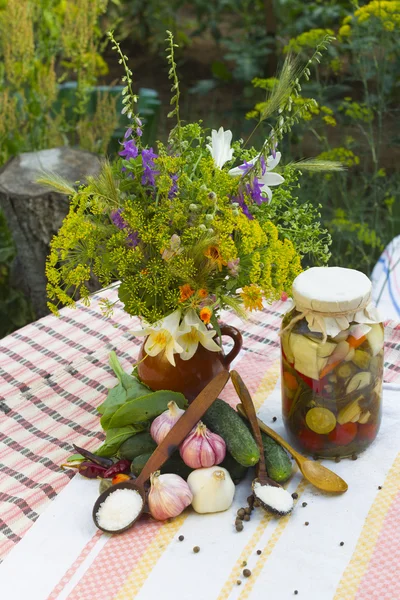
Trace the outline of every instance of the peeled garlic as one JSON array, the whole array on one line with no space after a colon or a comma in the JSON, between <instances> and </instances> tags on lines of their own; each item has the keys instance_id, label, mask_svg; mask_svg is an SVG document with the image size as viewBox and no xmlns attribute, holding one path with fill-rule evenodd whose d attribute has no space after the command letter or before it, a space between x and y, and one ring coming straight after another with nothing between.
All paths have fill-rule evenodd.
<instances>
[{"instance_id":1,"label":"peeled garlic","mask_svg":"<svg viewBox=\"0 0 400 600\"><path fill-rule=\"evenodd\" d=\"M199 513L211 513L224 511L228 509L232 504L235 491L235 486L228 471L224 467L214 466L213 467L198 469L192 472L189 476L187 482L193 495L192 505L195 511Z\"/></svg>"},{"instance_id":2,"label":"peeled garlic","mask_svg":"<svg viewBox=\"0 0 400 600\"><path fill-rule=\"evenodd\" d=\"M158 520L163 520L177 516L192 502L192 494L188 484L180 476L173 474L166 474L160 475L159 470L150 476L151 488L148 497L148 503L151 515Z\"/></svg>"}]
</instances>

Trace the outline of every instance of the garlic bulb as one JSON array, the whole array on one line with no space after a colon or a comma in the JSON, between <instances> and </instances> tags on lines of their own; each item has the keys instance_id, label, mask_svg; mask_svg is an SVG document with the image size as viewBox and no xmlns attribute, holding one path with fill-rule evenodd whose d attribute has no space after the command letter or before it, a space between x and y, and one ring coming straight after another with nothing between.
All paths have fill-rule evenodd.
<instances>
[{"instance_id":1,"label":"garlic bulb","mask_svg":"<svg viewBox=\"0 0 400 600\"><path fill-rule=\"evenodd\" d=\"M150 479L151 485L148 497L148 503L151 515L158 520L163 520L177 516L192 502L192 494L188 485L180 476L173 474L166 474L160 475L160 470L151 475Z\"/></svg>"},{"instance_id":2,"label":"garlic bulb","mask_svg":"<svg viewBox=\"0 0 400 600\"><path fill-rule=\"evenodd\" d=\"M199 513L211 513L224 511L228 509L232 504L235 491L235 486L228 471L224 467L215 466L208 468L198 469L192 472L189 476L187 482L193 495L192 505L195 511Z\"/></svg>"},{"instance_id":3,"label":"garlic bulb","mask_svg":"<svg viewBox=\"0 0 400 600\"><path fill-rule=\"evenodd\" d=\"M213 433L200 421L197 426L191 432L182 443L180 447L180 454L186 465L194 469L205 467L210 467L219 464L224 460L226 452L226 444L222 437Z\"/></svg>"},{"instance_id":4,"label":"garlic bulb","mask_svg":"<svg viewBox=\"0 0 400 600\"><path fill-rule=\"evenodd\" d=\"M150 430L150 433L155 442L159 445L163 440L181 416L185 411L179 408L177 404L173 401L168 403L168 409L160 415L153 420Z\"/></svg>"}]
</instances>

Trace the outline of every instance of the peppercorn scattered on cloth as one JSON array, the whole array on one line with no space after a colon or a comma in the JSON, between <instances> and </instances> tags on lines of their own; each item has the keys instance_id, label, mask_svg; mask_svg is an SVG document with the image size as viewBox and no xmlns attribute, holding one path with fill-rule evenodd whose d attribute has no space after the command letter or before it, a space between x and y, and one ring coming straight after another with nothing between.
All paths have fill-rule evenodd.
<instances>
[{"instance_id":1,"label":"peppercorn scattered on cloth","mask_svg":"<svg viewBox=\"0 0 400 600\"><path fill-rule=\"evenodd\" d=\"M10 600L120 600L131 599L152 600L161 594L168 600L214 600L290 598L296 593L307 600L400 599L398 568L400 537L400 324L387 323L382 427L376 441L357 461L325 462L350 484L348 493L332 498L311 487L295 472L286 489L298 495L292 515L278 519L257 508L240 533L234 527L236 511L245 504L250 491L250 478L237 486L233 506L225 513L198 515L190 509L166 524L145 518L132 529L117 537L96 530L90 515L98 493L98 481L88 480L58 467L72 451L72 443L89 448L97 447L103 438L96 409L116 379L108 366L108 354L113 348L126 369L135 358L141 343L129 333L138 323L118 308L111 319L102 318L99 305L104 293L98 293L90 308L79 305L77 310L63 309L59 319L49 315L0 341L0 492L1 508L0 567L1 597ZM276 429L283 434L280 403L278 330L285 303L278 303L250 316L246 324L227 312L223 320L242 329L245 346L234 365L251 391L259 416ZM234 406L238 401L230 383L224 391L224 398Z\"/></svg>"}]
</instances>

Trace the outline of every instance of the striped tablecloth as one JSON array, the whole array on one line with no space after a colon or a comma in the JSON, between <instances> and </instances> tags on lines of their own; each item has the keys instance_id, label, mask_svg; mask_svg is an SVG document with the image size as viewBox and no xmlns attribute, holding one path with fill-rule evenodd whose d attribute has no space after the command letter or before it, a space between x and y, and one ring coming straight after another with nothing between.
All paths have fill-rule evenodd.
<instances>
[{"instance_id":1,"label":"striped tablecloth","mask_svg":"<svg viewBox=\"0 0 400 600\"><path fill-rule=\"evenodd\" d=\"M350 483L350 490L339 498L329 498L310 487L296 472L287 489L300 495L291 517L278 520L257 510L241 534L233 530L234 514L249 493L249 481L238 486L234 506L225 513L200 517L189 510L167 524L146 520L121 536L108 536L97 531L91 521L91 508L97 495L98 484L58 468L72 450L72 442L89 448L98 446L102 436L96 409L116 379L108 366L108 353L114 348L127 370L136 357L140 342L128 333L138 325L117 305L113 318L105 319L98 309L104 291L94 296L92 306L63 310L60 319L49 315L0 341L0 559L0 598L23 600L66 599L70 600L153 599L160 593L168 600L212 600L290 598L296 589L306 599L400 599L400 584L397 577L400 555L400 407L400 326L388 322L386 329L384 420L378 440L357 462L344 461L332 467ZM277 416L276 430L282 430L279 403L279 353L278 330L284 302L253 314L245 324L228 312L223 320L240 328L244 335L244 349L234 363L248 385L260 415L266 422ZM229 403L237 402L231 383L222 395ZM248 579L242 576L245 561L252 574ZM191 551L196 544L202 549L198 555ZM183 542L176 541L180 534L186 536Z\"/></svg>"}]
</instances>

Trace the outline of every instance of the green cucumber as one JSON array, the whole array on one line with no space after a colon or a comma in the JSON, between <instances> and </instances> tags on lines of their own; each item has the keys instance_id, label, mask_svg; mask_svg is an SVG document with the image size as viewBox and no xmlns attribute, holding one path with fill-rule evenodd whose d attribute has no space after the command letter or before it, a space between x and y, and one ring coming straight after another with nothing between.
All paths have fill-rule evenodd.
<instances>
[{"instance_id":1,"label":"green cucumber","mask_svg":"<svg viewBox=\"0 0 400 600\"><path fill-rule=\"evenodd\" d=\"M193 470L185 464L181 458L180 459L179 453L175 453L172 457L168 459L160 469L161 473L173 473L178 475L186 480L189 475ZM151 455L151 453L146 453L141 455L134 458L131 464L131 471L134 475L138 476L144 467Z\"/></svg>"},{"instance_id":2,"label":"green cucumber","mask_svg":"<svg viewBox=\"0 0 400 600\"><path fill-rule=\"evenodd\" d=\"M256 443L251 434L239 415L232 407L222 400L217 399L205 413L202 420L211 431L221 436L226 443L227 449L234 459L242 466L249 467L258 463L260 454Z\"/></svg>"},{"instance_id":3,"label":"green cucumber","mask_svg":"<svg viewBox=\"0 0 400 600\"><path fill-rule=\"evenodd\" d=\"M276 482L281 483L288 480L292 473L292 463L290 457L282 446L262 431L262 436L266 466L269 476Z\"/></svg>"},{"instance_id":4,"label":"green cucumber","mask_svg":"<svg viewBox=\"0 0 400 600\"><path fill-rule=\"evenodd\" d=\"M227 452L224 461L219 465L226 469L229 473L235 485L239 483L247 474L248 468L238 463L232 456L229 452Z\"/></svg>"},{"instance_id":5,"label":"green cucumber","mask_svg":"<svg viewBox=\"0 0 400 600\"><path fill-rule=\"evenodd\" d=\"M118 457L122 459L126 459L132 461L136 457L143 454L152 453L156 449L157 445L154 441L151 436L148 432L144 431L128 438L120 447L118 451Z\"/></svg>"}]
</instances>

